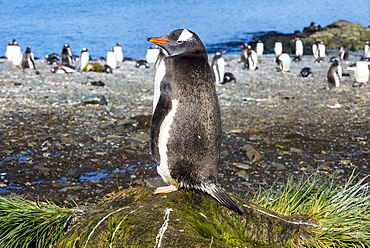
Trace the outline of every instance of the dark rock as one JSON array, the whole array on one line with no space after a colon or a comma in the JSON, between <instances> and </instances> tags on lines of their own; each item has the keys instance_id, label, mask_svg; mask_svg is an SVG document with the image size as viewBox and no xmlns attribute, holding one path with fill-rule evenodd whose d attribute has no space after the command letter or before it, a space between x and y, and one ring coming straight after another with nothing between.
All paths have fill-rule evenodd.
<instances>
[{"instance_id":1,"label":"dark rock","mask_svg":"<svg viewBox=\"0 0 370 248\"><path fill-rule=\"evenodd\" d=\"M82 101L84 105L90 104L93 105L107 105L107 101L104 95L92 94L94 95L91 95L84 97Z\"/></svg>"}]
</instances>

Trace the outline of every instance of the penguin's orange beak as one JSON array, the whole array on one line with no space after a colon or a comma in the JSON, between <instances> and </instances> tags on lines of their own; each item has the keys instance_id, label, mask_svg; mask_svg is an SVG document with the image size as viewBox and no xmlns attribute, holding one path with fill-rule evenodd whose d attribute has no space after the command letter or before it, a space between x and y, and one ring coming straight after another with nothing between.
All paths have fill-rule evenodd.
<instances>
[{"instance_id":1,"label":"penguin's orange beak","mask_svg":"<svg viewBox=\"0 0 370 248\"><path fill-rule=\"evenodd\" d=\"M159 38L148 38L147 40L150 42L157 44L169 43L169 41Z\"/></svg>"}]
</instances>

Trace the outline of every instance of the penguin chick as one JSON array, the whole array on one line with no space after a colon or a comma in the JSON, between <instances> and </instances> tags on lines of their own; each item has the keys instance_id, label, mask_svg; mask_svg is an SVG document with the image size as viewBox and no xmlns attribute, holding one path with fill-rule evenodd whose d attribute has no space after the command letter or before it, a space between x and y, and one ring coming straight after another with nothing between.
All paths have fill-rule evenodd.
<instances>
[{"instance_id":1,"label":"penguin chick","mask_svg":"<svg viewBox=\"0 0 370 248\"><path fill-rule=\"evenodd\" d=\"M177 29L159 38L148 38L148 41L155 43L167 51L169 55L162 60L155 77L153 102L154 110L151 122L151 152L154 160L159 163L157 170L162 178L169 186L157 188L154 193L167 193L181 189L188 189L199 190L212 196L222 205L242 215L243 213L239 207L217 183L217 166L219 158L221 139L221 120L220 109L206 50L200 38L193 32L186 29Z\"/></svg>"}]
</instances>

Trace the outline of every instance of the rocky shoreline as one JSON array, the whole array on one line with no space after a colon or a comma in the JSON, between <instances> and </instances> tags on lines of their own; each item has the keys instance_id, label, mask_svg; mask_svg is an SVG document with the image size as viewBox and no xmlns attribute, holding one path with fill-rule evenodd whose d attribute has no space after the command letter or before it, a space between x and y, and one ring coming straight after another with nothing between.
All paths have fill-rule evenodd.
<instances>
[{"instance_id":1,"label":"rocky shoreline","mask_svg":"<svg viewBox=\"0 0 370 248\"><path fill-rule=\"evenodd\" d=\"M50 199L59 204L78 205L97 203L104 197L130 186L143 186L154 187L161 183L149 154L149 124L152 110L154 65L149 68L135 68L135 61L125 61L111 74L88 72L78 72L71 74L49 74L51 67L41 60L36 61L37 74L13 67L5 60L0 60L1 110L2 121L0 125L1 170L0 193L7 195L18 195L35 199ZM289 74L277 71L274 54L260 57L259 69L255 71L244 70L238 55L225 55L226 71L234 74L238 83L229 83L217 88L222 113L223 135L221 158L219 165L219 182L228 191L245 199L261 187L267 188L273 185L281 185L291 175L313 174L328 175L335 174L344 182L355 169L361 179L370 173L369 125L370 115L370 87L366 85L353 88L353 71L343 71L349 75L344 77L342 86L334 90L327 90L326 74L330 64L327 57L324 62L315 64L313 56L304 54L301 62L293 62ZM83 104L83 98L92 95L104 95L108 105ZM362 51L350 52L349 61L341 62L344 69L361 57ZM298 76L302 67L312 67L314 77L304 78ZM250 146L258 151L263 160L251 162L249 156ZM337 55L338 50L331 50L331 54Z\"/></svg>"}]
</instances>

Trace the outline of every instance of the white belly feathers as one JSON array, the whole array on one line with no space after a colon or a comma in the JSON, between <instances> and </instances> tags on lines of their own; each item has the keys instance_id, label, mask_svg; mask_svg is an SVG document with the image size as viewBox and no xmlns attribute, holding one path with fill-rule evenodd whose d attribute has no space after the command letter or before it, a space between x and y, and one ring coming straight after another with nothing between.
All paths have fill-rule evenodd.
<instances>
[{"instance_id":1,"label":"white belly feathers","mask_svg":"<svg viewBox=\"0 0 370 248\"><path fill-rule=\"evenodd\" d=\"M168 140L170 136L171 125L173 121L175 115L177 111L178 104L178 100L172 100L172 108L161 124L160 129L158 140L158 144L160 157L160 163L158 167L157 165L157 170L160 175L164 181L171 184L172 185L176 185L175 182L170 175L170 172L168 166L167 146Z\"/></svg>"}]
</instances>

